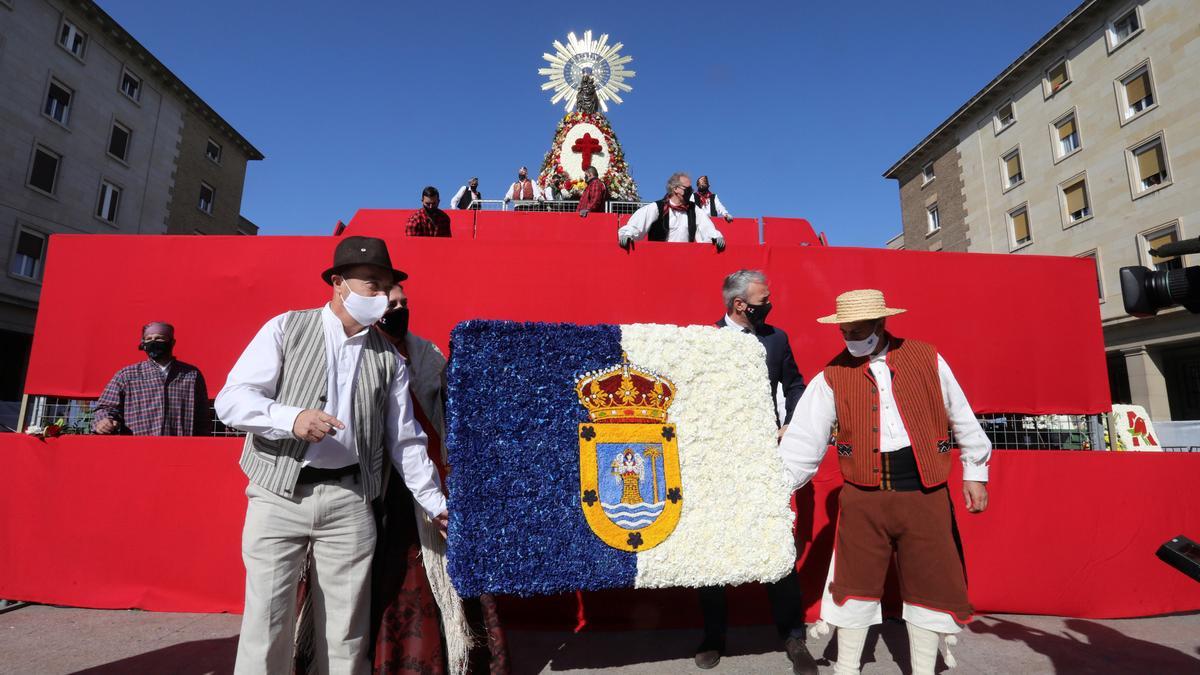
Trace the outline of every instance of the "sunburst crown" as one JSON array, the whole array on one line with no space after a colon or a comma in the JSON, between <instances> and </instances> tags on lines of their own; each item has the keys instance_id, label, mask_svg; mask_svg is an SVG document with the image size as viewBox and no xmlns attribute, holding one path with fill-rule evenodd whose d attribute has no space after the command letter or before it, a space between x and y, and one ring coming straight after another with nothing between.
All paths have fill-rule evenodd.
<instances>
[{"instance_id":1,"label":"sunburst crown","mask_svg":"<svg viewBox=\"0 0 1200 675\"><path fill-rule=\"evenodd\" d=\"M548 79L541 87L543 91L554 90L550 101L554 105L564 102L567 112L574 110L584 71L590 72L595 82L597 97L603 111L608 112L608 102L623 103L620 92L629 93L633 88L625 81L635 76L635 71L625 69L625 65L633 60L631 56L621 55L622 43L608 44L608 34L601 34L598 39L593 39L591 30L586 30L580 40L573 32L568 34L566 45L556 39L553 44L556 53L544 53L543 57L551 66L538 69L538 73Z\"/></svg>"}]
</instances>

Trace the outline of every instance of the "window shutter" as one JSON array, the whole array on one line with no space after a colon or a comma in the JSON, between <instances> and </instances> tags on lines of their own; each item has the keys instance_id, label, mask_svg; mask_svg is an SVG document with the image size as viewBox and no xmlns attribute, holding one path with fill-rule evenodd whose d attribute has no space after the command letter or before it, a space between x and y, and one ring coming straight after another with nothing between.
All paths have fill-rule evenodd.
<instances>
[{"instance_id":1,"label":"window shutter","mask_svg":"<svg viewBox=\"0 0 1200 675\"><path fill-rule=\"evenodd\" d=\"M1081 181L1066 188L1064 192L1066 199L1068 213L1073 213L1081 210L1086 207L1086 195L1084 187L1084 182Z\"/></svg>"},{"instance_id":2,"label":"window shutter","mask_svg":"<svg viewBox=\"0 0 1200 675\"><path fill-rule=\"evenodd\" d=\"M1163 171L1162 150L1161 145L1155 145L1137 155L1137 161L1139 169L1139 176L1141 180L1145 180L1150 177L1157 175Z\"/></svg>"}]
</instances>

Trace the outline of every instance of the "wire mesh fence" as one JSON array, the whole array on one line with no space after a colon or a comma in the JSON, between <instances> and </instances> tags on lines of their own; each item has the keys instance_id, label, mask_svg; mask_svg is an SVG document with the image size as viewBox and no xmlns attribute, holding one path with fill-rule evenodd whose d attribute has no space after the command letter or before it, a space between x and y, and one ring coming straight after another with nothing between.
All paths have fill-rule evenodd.
<instances>
[{"instance_id":1,"label":"wire mesh fence","mask_svg":"<svg viewBox=\"0 0 1200 675\"><path fill-rule=\"evenodd\" d=\"M610 201L606 203L606 212L628 215L633 213L650 202L632 201Z\"/></svg>"},{"instance_id":2,"label":"wire mesh fence","mask_svg":"<svg viewBox=\"0 0 1200 675\"><path fill-rule=\"evenodd\" d=\"M1108 432L1104 415L1033 415L1014 413L990 413L977 416L982 428L996 450L1020 449L1025 450L1103 450L1108 448ZM25 428L34 425L41 427L53 424L61 425L63 433L76 434L91 434L92 430L94 400L33 396L29 400L25 420ZM241 436L243 432L224 426L213 413L211 435L220 437ZM1163 448L1177 452L1200 452L1200 446Z\"/></svg>"},{"instance_id":3,"label":"wire mesh fence","mask_svg":"<svg viewBox=\"0 0 1200 675\"><path fill-rule=\"evenodd\" d=\"M41 396L30 396L23 429L35 426L43 428L53 424L61 427L60 432L64 434L93 434L93 428L95 399L77 399ZM218 419L210 402L209 411L212 422L211 435L220 437L243 436L242 432L226 426Z\"/></svg>"}]
</instances>

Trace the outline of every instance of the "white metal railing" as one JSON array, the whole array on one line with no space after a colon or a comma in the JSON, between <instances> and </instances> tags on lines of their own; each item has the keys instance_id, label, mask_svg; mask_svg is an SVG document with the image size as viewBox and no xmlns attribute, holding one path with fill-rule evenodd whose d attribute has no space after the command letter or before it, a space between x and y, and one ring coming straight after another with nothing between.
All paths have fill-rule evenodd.
<instances>
[{"instance_id":1,"label":"white metal railing","mask_svg":"<svg viewBox=\"0 0 1200 675\"><path fill-rule=\"evenodd\" d=\"M631 214L647 204L652 202L634 201L610 201L606 203L606 212L620 214Z\"/></svg>"}]
</instances>

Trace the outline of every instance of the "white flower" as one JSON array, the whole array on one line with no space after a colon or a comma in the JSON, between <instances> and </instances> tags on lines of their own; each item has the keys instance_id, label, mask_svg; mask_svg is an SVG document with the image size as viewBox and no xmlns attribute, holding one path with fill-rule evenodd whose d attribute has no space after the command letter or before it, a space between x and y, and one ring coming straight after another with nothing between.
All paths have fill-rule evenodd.
<instances>
[{"instance_id":1,"label":"white flower","mask_svg":"<svg viewBox=\"0 0 1200 675\"><path fill-rule=\"evenodd\" d=\"M775 417L762 345L753 336L709 326L682 327L648 324L623 326L622 344L631 364L661 373L676 385L675 400L668 411L668 420L676 425L684 506L676 530L660 545L638 554L637 587L702 586L776 580L789 572L795 561L790 492L777 450Z\"/></svg>"},{"instance_id":2,"label":"white flower","mask_svg":"<svg viewBox=\"0 0 1200 675\"><path fill-rule=\"evenodd\" d=\"M39 436L45 434L45 427L36 425L30 425L25 428L25 433L29 435L34 435Z\"/></svg>"}]
</instances>

